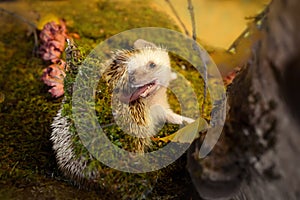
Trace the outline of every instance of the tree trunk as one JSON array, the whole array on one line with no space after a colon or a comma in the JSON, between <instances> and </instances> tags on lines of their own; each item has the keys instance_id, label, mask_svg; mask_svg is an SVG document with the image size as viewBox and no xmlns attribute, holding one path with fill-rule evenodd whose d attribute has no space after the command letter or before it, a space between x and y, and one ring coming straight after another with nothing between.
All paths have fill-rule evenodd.
<instances>
[{"instance_id":1,"label":"tree trunk","mask_svg":"<svg viewBox=\"0 0 300 200\"><path fill-rule=\"evenodd\" d=\"M263 199L278 200L286 199L293 200L300 199L300 144L300 95L300 84L296 82L300 79L300 0L273 0L262 23L262 32L264 37L252 48L253 55L246 66L242 69L228 89L228 99L229 109L225 126L222 135L213 151L207 157L201 160L194 157L195 153L199 148L201 140L195 141L189 151L188 168L195 186L202 199L251 199L256 200Z\"/></svg>"}]
</instances>

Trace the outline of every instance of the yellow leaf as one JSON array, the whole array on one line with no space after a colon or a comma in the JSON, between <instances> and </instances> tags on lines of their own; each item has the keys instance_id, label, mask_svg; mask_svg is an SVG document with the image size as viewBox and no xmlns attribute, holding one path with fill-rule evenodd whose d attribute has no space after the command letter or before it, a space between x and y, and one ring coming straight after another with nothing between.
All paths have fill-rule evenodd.
<instances>
[{"instance_id":1,"label":"yellow leaf","mask_svg":"<svg viewBox=\"0 0 300 200\"><path fill-rule=\"evenodd\" d=\"M54 22L58 24L60 23L60 21L59 17L58 17L53 14L46 14L46 15L41 17L41 18L37 24L37 28L40 30L42 30L45 24L49 23L50 22Z\"/></svg>"},{"instance_id":2,"label":"yellow leaf","mask_svg":"<svg viewBox=\"0 0 300 200\"><path fill-rule=\"evenodd\" d=\"M169 142L169 141L181 143L190 143L194 140L199 137L199 132L203 131L209 128L208 127L207 121L200 117L199 118L195 120L196 121L192 123L187 125L176 132L172 134L162 138L154 138L154 141L157 140L165 142Z\"/></svg>"}]
</instances>

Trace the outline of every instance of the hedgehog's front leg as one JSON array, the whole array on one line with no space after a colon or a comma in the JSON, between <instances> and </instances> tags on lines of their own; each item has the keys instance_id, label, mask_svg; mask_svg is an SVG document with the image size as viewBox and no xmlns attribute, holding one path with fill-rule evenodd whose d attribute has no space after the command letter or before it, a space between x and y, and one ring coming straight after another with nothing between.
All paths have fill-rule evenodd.
<instances>
[{"instance_id":1,"label":"hedgehog's front leg","mask_svg":"<svg viewBox=\"0 0 300 200\"><path fill-rule=\"evenodd\" d=\"M166 110L166 118L167 122L175 124L183 124L184 122L191 123L195 121L195 120L188 117L185 117L175 113L170 109Z\"/></svg>"}]
</instances>

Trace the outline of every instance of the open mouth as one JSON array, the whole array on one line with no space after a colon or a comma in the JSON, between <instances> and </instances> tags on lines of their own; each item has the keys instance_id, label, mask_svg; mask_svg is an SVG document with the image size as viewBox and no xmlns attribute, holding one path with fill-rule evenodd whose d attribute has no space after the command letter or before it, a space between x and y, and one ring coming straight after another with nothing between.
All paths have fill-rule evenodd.
<instances>
[{"instance_id":1,"label":"open mouth","mask_svg":"<svg viewBox=\"0 0 300 200\"><path fill-rule=\"evenodd\" d=\"M134 85L133 88L135 88L132 93L128 94L126 94L122 93L120 96L120 100L125 103L129 103L133 101L134 101L140 97L145 98L152 94L152 93L156 91L159 85L157 80L154 80L144 85Z\"/></svg>"}]
</instances>

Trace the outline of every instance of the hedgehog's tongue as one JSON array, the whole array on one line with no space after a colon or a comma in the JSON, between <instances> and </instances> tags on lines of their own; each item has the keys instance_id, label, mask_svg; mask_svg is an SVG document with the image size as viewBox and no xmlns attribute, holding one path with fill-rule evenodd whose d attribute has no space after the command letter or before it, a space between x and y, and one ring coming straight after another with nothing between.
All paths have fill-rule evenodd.
<instances>
[{"instance_id":1,"label":"hedgehog's tongue","mask_svg":"<svg viewBox=\"0 0 300 200\"><path fill-rule=\"evenodd\" d=\"M145 97L150 93L151 89L155 84L156 83L151 83L147 84L143 86L136 88L137 89L133 92L129 94L124 94L124 93L120 96L120 100L124 103L129 103L139 98L140 96Z\"/></svg>"}]
</instances>

